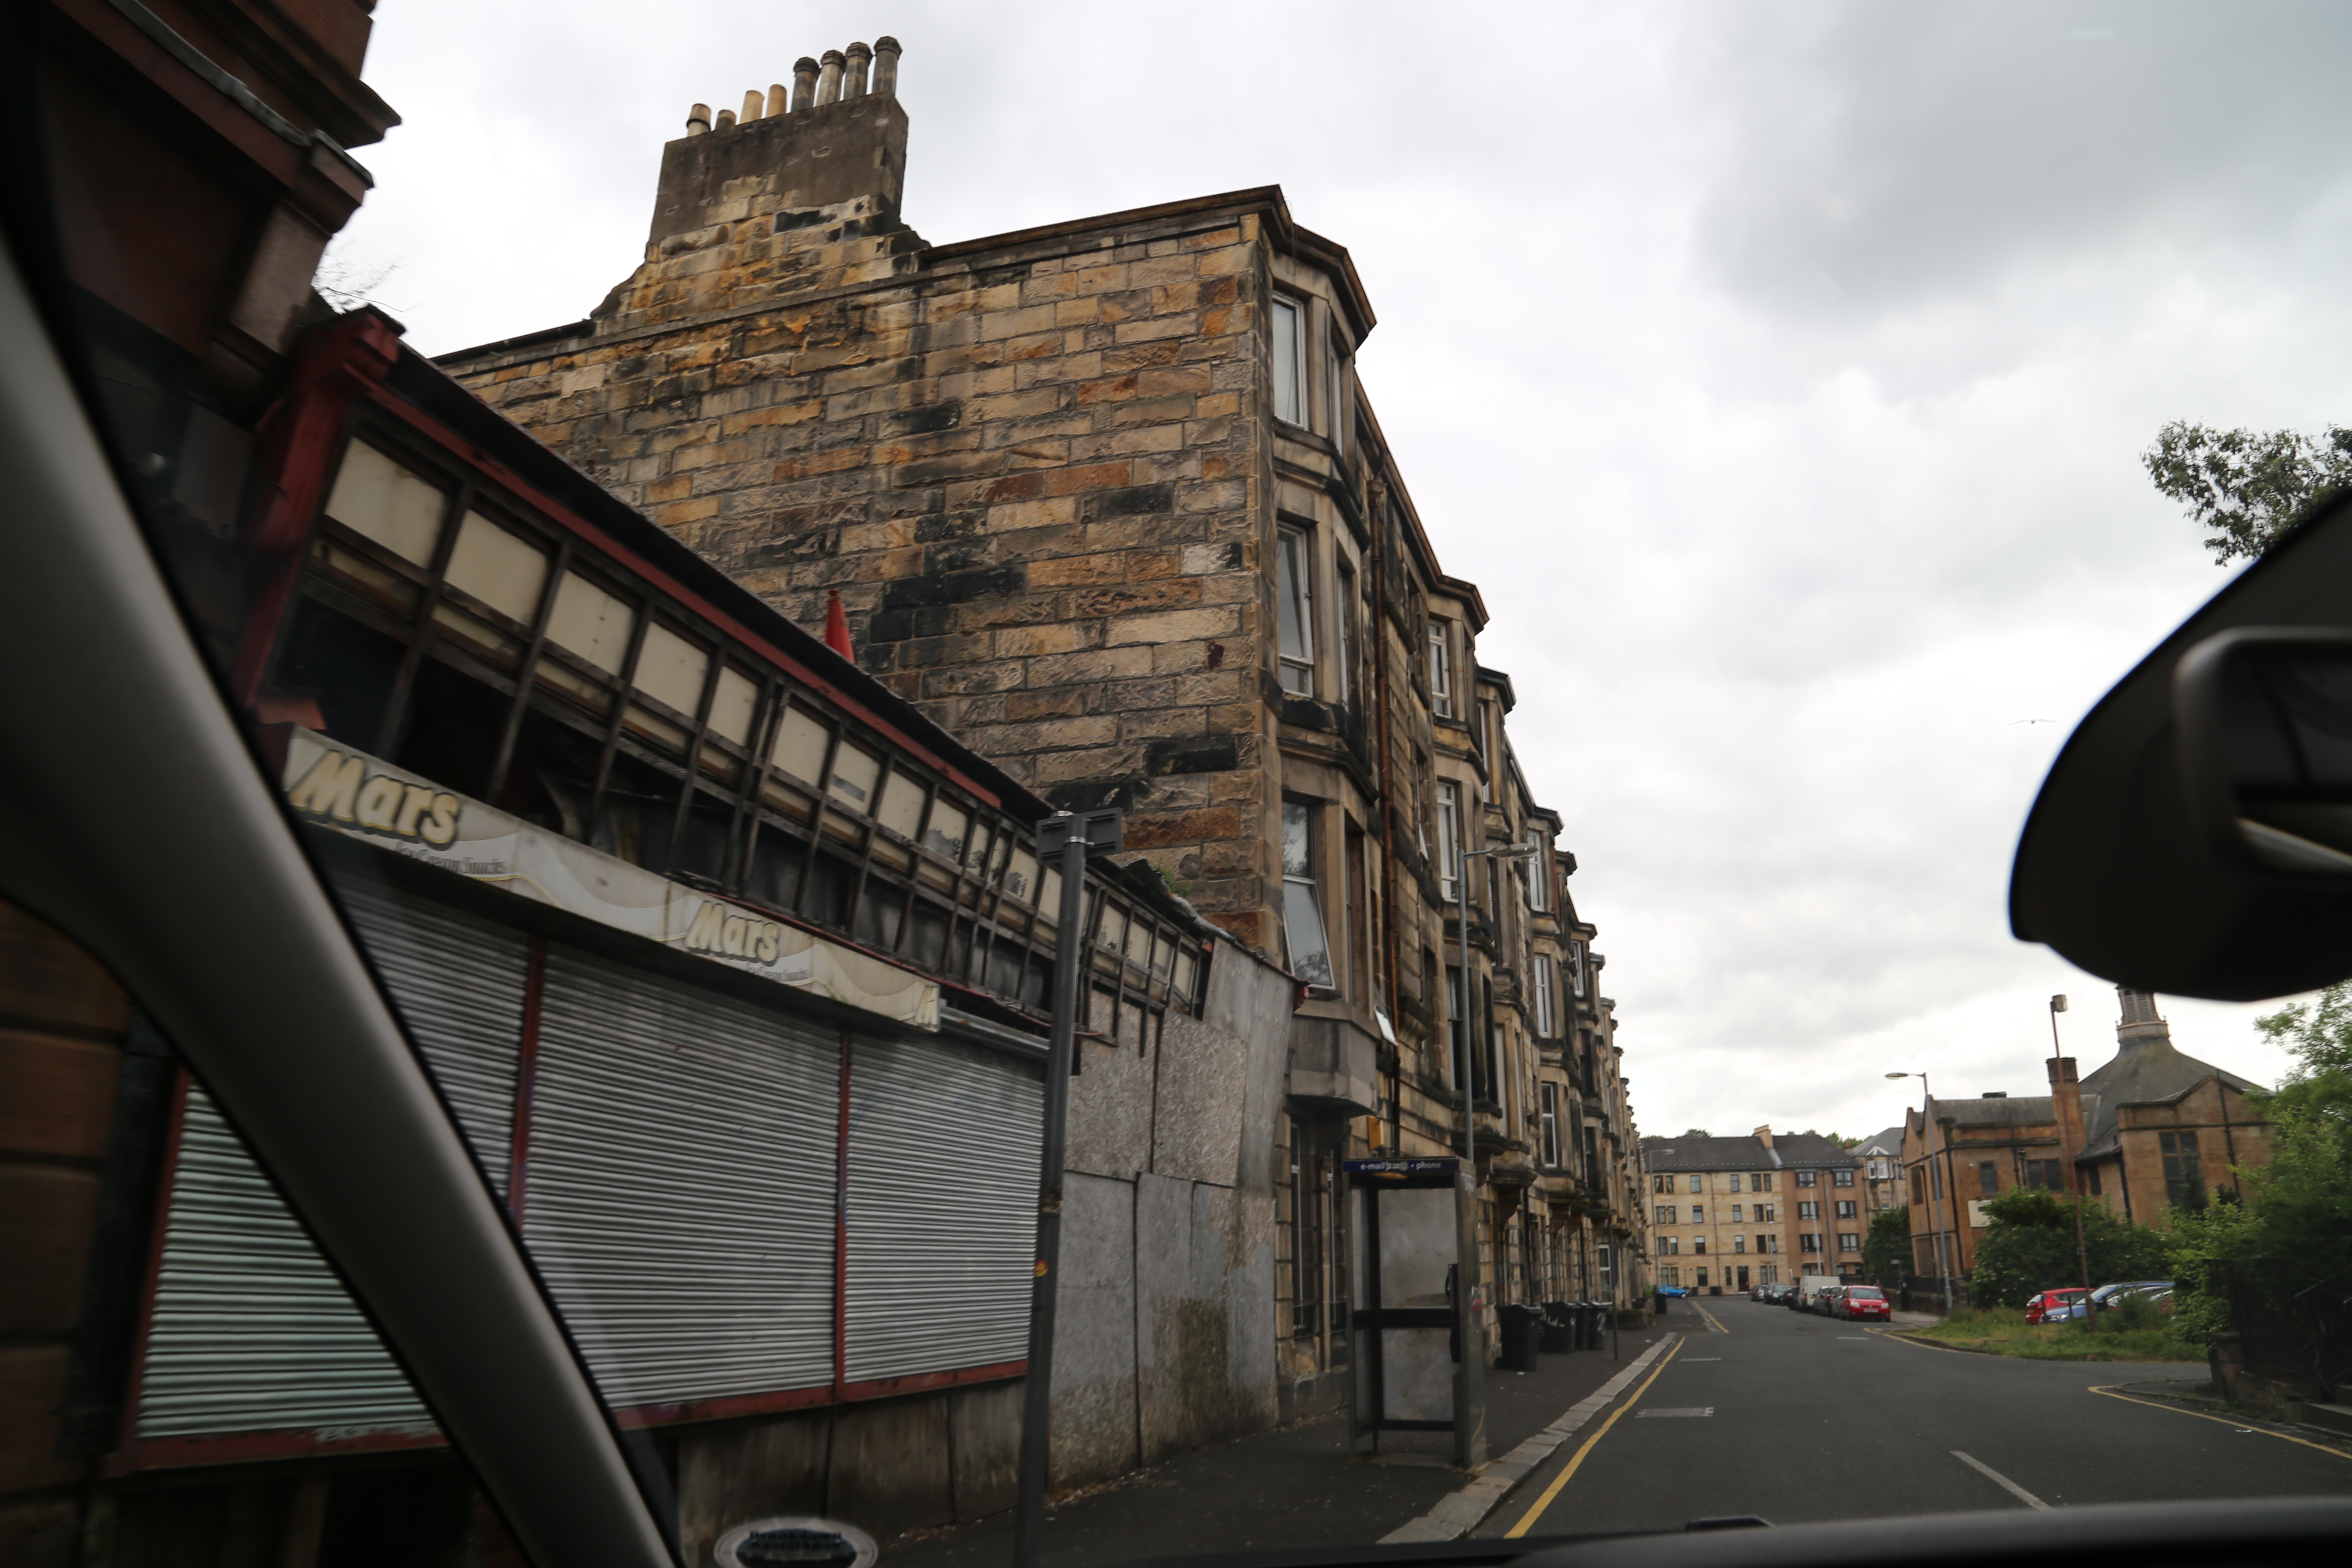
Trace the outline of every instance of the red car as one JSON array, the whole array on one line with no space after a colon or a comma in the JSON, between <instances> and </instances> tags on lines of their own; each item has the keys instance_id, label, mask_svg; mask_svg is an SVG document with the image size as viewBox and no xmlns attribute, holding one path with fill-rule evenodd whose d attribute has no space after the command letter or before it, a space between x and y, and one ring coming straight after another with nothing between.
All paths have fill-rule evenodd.
<instances>
[{"instance_id":1,"label":"red car","mask_svg":"<svg viewBox=\"0 0 2352 1568\"><path fill-rule=\"evenodd\" d=\"M2085 1294L2082 1287L2074 1287L2047 1290L2038 1293L2028 1301L2025 1308L2025 1318L2028 1324L2036 1324L2063 1317L2068 1306L2076 1299Z\"/></svg>"},{"instance_id":2,"label":"red car","mask_svg":"<svg viewBox=\"0 0 2352 1568\"><path fill-rule=\"evenodd\" d=\"M1891 1321L1891 1305L1881 1289L1874 1286L1849 1286L1843 1291L1837 1315L1849 1321L1873 1318Z\"/></svg>"}]
</instances>

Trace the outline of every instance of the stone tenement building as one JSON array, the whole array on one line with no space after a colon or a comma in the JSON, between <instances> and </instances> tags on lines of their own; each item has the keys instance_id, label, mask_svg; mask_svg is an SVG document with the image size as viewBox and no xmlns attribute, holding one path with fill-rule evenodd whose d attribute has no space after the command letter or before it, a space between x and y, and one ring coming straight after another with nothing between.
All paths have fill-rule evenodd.
<instances>
[{"instance_id":1,"label":"stone tenement building","mask_svg":"<svg viewBox=\"0 0 2352 1568\"><path fill-rule=\"evenodd\" d=\"M2238 1191L2236 1172L2269 1162L2269 1129L2247 1100L2253 1083L2178 1050L2149 992L2120 985L2116 1056L2079 1079L2074 1058L2052 1058L2045 1063L2050 1093L2028 1097L1990 1090L1976 1100L1937 1100L1906 1115L1903 1146L1916 1269L1931 1279L1945 1266L1962 1277L1971 1272L1987 1220L1982 1204L2015 1188L2032 1187L2095 1198L2118 1218L2165 1227L2174 1208L2201 1206L2217 1188Z\"/></svg>"},{"instance_id":2,"label":"stone tenement building","mask_svg":"<svg viewBox=\"0 0 2352 1568\"><path fill-rule=\"evenodd\" d=\"M1641 1145L1649 1179L1654 1268L1659 1283L1684 1286L1706 1295L1747 1290L1756 1284L1792 1281L1807 1274L1859 1275L1867 1218L1862 1208L1861 1160L1825 1135L1775 1132L1764 1125L1747 1137L1648 1138Z\"/></svg>"},{"instance_id":3,"label":"stone tenement building","mask_svg":"<svg viewBox=\"0 0 2352 1568\"><path fill-rule=\"evenodd\" d=\"M1504 735L1510 681L1475 658L1486 612L1475 585L1445 574L1352 366L1376 317L1345 248L1297 225L1276 186L1211 195L950 244L929 245L900 218L909 120L896 92L900 47L887 37L814 60L716 117L698 104L665 155L643 261L587 319L440 359L463 384L803 625L817 625L838 593L861 664L1010 773L1061 805L1122 805L1128 843L1210 921L1285 962L1306 987L1291 1034L1276 1272L1292 1397L1339 1398L1348 1279L1336 1162L1351 1152L1454 1152L1461 1111L1449 1048L1466 995L1493 1302L1628 1289L1633 1135L1597 956L1568 896L1559 816L1536 805ZM1530 851L1518 862L1463 856L1496 847Z\"/></svg>"}]
</instances>

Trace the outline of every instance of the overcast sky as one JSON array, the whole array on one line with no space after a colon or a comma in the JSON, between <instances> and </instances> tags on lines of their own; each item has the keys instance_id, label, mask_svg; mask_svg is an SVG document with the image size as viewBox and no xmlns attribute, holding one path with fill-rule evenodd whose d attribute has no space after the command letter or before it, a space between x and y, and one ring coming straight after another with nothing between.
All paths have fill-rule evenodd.
<instances>
[{"instance_id":1,"label":"overcast sky","mask_svg":"<svg viewBox=\"0 0 2352 1568\"><path fill-rule=\"evenodd\" d=\"M383 0L367 76L407 122L361 156L379 183L335 255L352 274L397 265L376 294L433 353L579 319L639 260L660 153L696 100L729 107L824 48L894 34L912 132L904 216L933 243L1275 182L1301 222L1349 247L1380 317L1360 371L1447 571L1480 583L1494 617L1478 653L1516 680L1512 733L1538 795L1565 815L1579 910L1597 924L1643 1131L1875 1130L1897 1120L1912 1089L1881 1075L1925 1067L1944 1096L2041 1087L2052 992L2073 994L2065 1043L2087 1069L2113 1054L2113 989L2007 934L2004 889L2016 833L2049 760L2090 702L2225 578L2137 460L2167 419L2310 427L2352 417L2352 294L2341 284L2352 238L2352 8L2317 5L1713 4L1022 5ZM2242 1008L2167 999L2176 1040L2190 1052L2266 1081L2281 1070Z\"/></svg>"}]
</instances>

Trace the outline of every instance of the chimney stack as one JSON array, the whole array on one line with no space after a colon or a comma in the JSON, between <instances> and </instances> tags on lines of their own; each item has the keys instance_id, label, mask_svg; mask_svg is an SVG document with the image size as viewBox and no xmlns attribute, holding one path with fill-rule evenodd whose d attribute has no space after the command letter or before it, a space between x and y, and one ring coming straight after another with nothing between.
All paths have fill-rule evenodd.
<instances>
[{"instance_id":1,"label":"chimney stack","mask_svg":"<svg viewBox=\"0 0 2352 1568\"><path fill-rule=\"evenodd\" d=\"M2080 1191L2081 1178L2075 1162L2084 1147L2086 1136L2075 1058L2056 1056L2046 1062L2065 1191Z\"/></svg>"},{"instance_id":2,"label":"chimney stack","mask_svg":"<svg viewBox=\"0 0 2352 1568\"><path fill-rule=\"evenodd\" d=\"M1774 1135L1771 1128L1768 1124L1755 1128L1753 1134L1768 1151L1774 1147Z\"/></svg>"},{"instance_id":3,"label":"chimney stack","mask_svg":"<svg viewBox=\"0 0 2352 1568\"><path fill-rule=\"evenodd\" d=\"M846 68L844 80L843 96L845 100L864 97L867 91L867 72L874 51L865 42L853 42L846 50Z\"/></svg>"},{"instance_id":4,"label":"chimney stack","mask_svg":"<svg viewBox=\"0 0 2352 1568\"><path fill-rule=\"evenodd\" d=\"M793 66L793 82L789 108L795 113L813 108L819 68L816 59L803 56Z\"/></svg>"},{"instance_id":5,"label":"chimney stack","mask_svg":"<svg viewBox=\"0 0 2352 1568\"><path fill-rule=\"evenodd\" d=\"M896 86L901 47L896 38L886 35L875 40L872 92L876 95L887 98L896 96Z\"/></svg>"},{"instance_id":6,"label":"chimney stack","mask_svg":"<svg viewBox=\"0 0 2352 1568\"><path fill-rule=\"evenodd\" d=\"M839 49L827 49L821 58L821 68L816 92L815 105L820 108L840 101L845 57Z\"/></svg>"}]
</instances>

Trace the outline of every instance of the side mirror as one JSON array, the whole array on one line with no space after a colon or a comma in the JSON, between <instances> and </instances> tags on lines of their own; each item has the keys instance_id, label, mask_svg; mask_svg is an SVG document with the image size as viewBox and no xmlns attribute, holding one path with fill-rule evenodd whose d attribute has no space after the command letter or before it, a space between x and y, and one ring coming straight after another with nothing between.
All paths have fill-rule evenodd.
<instances>
[{"instance_id":1,"label":"side mirror","mask_svg":"<svg viewBox=\"0 0 2352 1568\"><path fill-rule=\"evenodd\" d=\"M2193 818L2215 853L2250 873L2273 872L2289 879L2317 879L2352 888L2352 631L2326 627L2260 627L2221 632L2184 652L2174 673L2175 729L2181 778Z\"/></svg>"},{"instance_id":2,"label":"side mirror","mask_svg":"<svg viewBox=\"0 0 2352 1568\"><path fill-rule=\"evenodd\" d=\"M2298 527L2173 632L2084 717L2050 770L2021 835L2011 883L2011 929L2104 979L2165 994L2247 1002L2307 991L2352 976L2352 491L2317 506Z\"/></svg>"}]
</instances>

